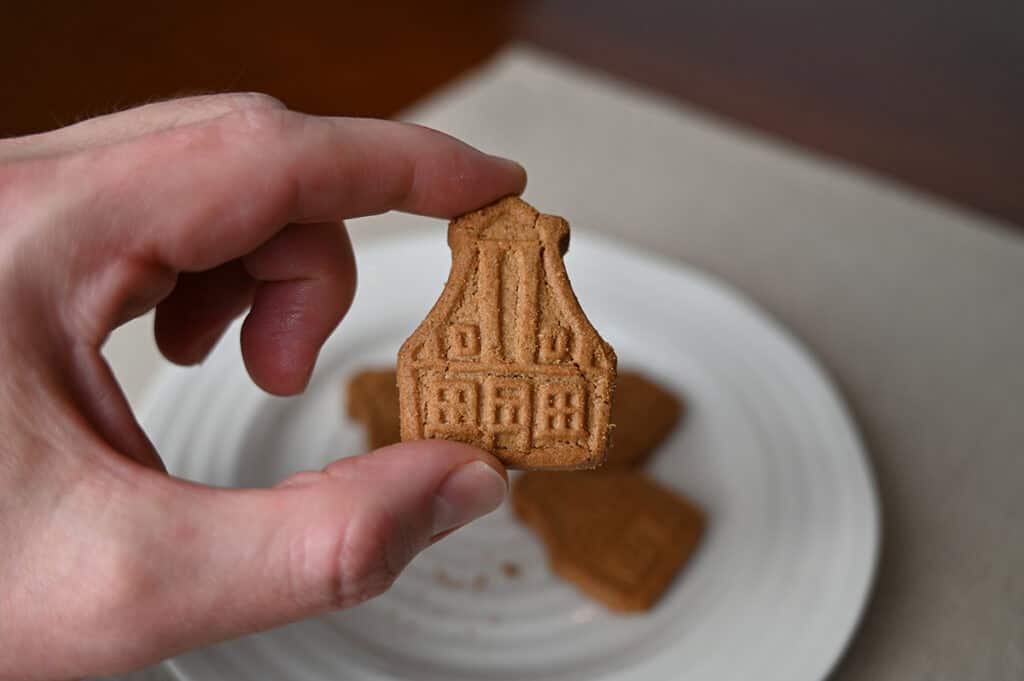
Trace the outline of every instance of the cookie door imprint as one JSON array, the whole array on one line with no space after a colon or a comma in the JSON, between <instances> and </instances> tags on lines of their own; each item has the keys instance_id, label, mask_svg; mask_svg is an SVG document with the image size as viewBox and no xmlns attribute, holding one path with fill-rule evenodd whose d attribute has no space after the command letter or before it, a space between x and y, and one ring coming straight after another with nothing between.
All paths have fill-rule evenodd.
<instances>
[{"instance_id":1,"label":"cookie door imprint","mask_svg":"<svg viewBox=\"0 0 1024 681\"><path fill-rule=\"evenodd\" d=\"M489 450L511 468L595 468L603 463L608 437L610 408L616 372L616 354L589 323L571 288L562 259L569 242L569 224L561 218L540 213L518 197L509 197L457 219L448 226L448 242L454 258L447 284L433 309L400 349L398 360L402 440L448 439L466 442Z\"/></svg>"}]
</instances>

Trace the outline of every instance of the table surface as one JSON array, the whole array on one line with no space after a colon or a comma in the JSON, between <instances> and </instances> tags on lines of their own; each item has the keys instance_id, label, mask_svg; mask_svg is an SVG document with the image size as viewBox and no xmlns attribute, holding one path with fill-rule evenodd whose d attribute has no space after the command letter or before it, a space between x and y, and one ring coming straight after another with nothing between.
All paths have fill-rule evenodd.
<instances>
[{"instance_id":1,"label":"table surface","mask_svg":"<svg viewBox=\"0 0 1024 681\"><path fill-rule=\"evenodd\" d=\"M486 150L520 158L532 172L526 198L543 210L567 215L576 230L601 232L669 258L688 262L737 286L793 330L825 364L849 403L868 445L882 498L885 537L877 584L860 631L833 677L838 681L929 679L1016 681L1024 676L1024 496L1020 493L1024 474L1024 362L1020 362L1024 322L1024 241L990 220L852 168L759 135L545 54L517 47L405 113L405 118L450 131ZM118 330L105 350L135 404L159 361L146 317ZM394 232L431 230L443 236L443 223L393 213L350 223L355 248Z\"/></svg>"},{"instance_id":2,"label":"table surface","mask_svg":"<svg viewBox=\"0 0 1024 681\"><path fill-rule=\"evenodd\" d=\"M413 1L360 3L314 0L284 11L280 3L110 0L101 4L17 0L5 4L0 31L0 136L44 130L87 116L149 100L200 91L261 90L274 94L293 107L315 113L390 116L493 54L511 39L542 46L667 93L690 104L829 155L852 162L1004 219L1005 224L1024 229L1024 124L1024 4L1016 0L935 3L929 0L870 0L682 3L662 0Z\"/></svg>"}]
</instances>

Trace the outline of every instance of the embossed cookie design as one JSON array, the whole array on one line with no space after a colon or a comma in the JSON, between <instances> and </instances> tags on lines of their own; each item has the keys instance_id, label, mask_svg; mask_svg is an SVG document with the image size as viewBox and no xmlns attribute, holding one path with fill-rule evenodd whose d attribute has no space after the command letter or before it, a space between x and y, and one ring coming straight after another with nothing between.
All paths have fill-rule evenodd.
<instances>
[{"instance_id":1,"label":"embossed cookie design","mask_svg":"<svg viewBox=\"0 0 1024 681\"><path fill-rule=\"evenodd\" d=\"M562 259L569 242L569 224L560 217L542 214L517 197L509 197L450 222L447 235L454 259L447 283L432 311L403 345L398 356L398 368L402 440L449 439L473 444L490 451L508 467L531 469L585 469L600 466L605 457L616 368L616 354L589 323L571 288Z\"/></svg>"},{"instance_id":2,"label":"embossed cookie design","mask_svg":"<svg viewBox=\"0 0 1024 681\"><path fill-rule=\"evenodd\" d=\"M551 472L530 472L518 478L513 489L513 509L522 521L533 528L544 542L553 572L574 583L584 592L616 611L638 611L650 609L667 589L691 555L704 531L705 519L701 510L667 489L637 473L619 470L574 474Z\"/></svg>"}]
</instances>

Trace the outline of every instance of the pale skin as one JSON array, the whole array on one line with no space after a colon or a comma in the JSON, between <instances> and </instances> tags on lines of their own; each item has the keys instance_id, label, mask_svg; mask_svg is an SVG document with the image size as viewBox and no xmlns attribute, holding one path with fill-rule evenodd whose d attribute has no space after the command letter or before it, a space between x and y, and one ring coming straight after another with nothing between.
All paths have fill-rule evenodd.
<instances>
[{"instance_id":1,"label":"pale skin","mask_svg":"<svg viewBox=\"0 0 1024 681\"><path fill-rule=\"evenodd\" d=\"M304 390L322 343L341 320L355 294L355 264L342 219L394 210L448 218L523 189L526 175L517 164L482 153L438 132L391 122L305 116L261 95L216 95L157 103L38 135L0 142L0 679L53 680L127 671L191 648L359 603L385 591L406 564L426 545L499 505L508 488L504 469L488 453L453 442L404 443L291 476L272 489L224 490L185 482L167 474L158 453L138 424L99 349L115 327L155 307L156 342L168 360L191 365L205 357L234 317L247 313L240 344L251 379L270 394L293 395Z\"/></svg>"}]
</instances>

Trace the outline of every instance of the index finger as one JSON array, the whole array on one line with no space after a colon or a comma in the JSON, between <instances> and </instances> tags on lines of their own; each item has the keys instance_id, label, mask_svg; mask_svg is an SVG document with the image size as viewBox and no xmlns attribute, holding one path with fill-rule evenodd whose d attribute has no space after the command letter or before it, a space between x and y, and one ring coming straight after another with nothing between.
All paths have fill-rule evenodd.
<instances>
[{"instance_id":1,"label":"index finger","mask_svg":"<svg viewBox=\"0 0 1024 681\"><path fill-rule=\"evenodd\" d=\"M242 111L198 124L171 129L69 159L69 163L86 163L85 185L91 204L117 219L104 222L104 229L119 230L106 236L174 270L205 270L246 254L268 240L287 223L332 221L396 210L437 217L450 217L479 207L502 196L523 191L526 172L516 163L486 154L440 132L409 124L366 119L312 117L284 110L258 109Z\"/></svg>"}]
</instances>

